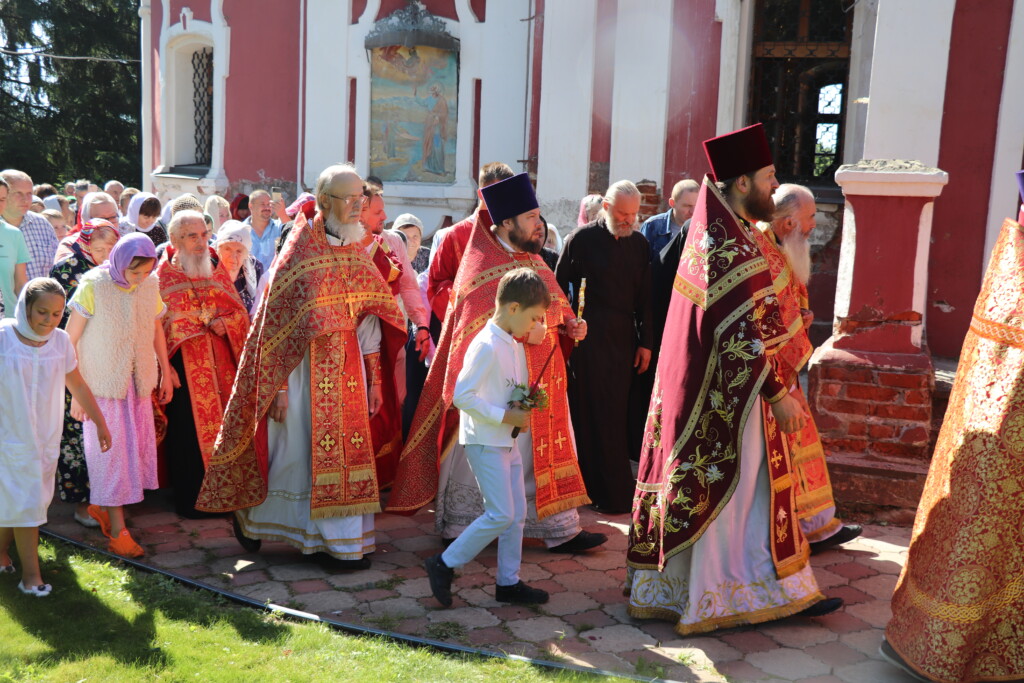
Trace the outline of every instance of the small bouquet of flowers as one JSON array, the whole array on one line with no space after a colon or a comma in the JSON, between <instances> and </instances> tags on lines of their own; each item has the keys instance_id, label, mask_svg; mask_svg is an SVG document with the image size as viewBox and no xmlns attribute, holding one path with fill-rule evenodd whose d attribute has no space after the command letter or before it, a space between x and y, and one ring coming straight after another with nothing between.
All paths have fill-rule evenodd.
<instances>
[{"instance_id":1,"label":"small bouquet of flowers","mask_svg":"<svg viewBox=\"0 0 1024 683\"><path fill-rule=\"evenodd\" d=\"M517 408L523 410L530 411L537 409L546 410L549 405L549 398L545 390L536 384L531 387L513 382L513 380L506 380L507 385L512 387L512 395L508 403L508 408ZM512 434L513 438L517 437L521 431L519 427L514 427Z\"/></svg>"}]
</instances>

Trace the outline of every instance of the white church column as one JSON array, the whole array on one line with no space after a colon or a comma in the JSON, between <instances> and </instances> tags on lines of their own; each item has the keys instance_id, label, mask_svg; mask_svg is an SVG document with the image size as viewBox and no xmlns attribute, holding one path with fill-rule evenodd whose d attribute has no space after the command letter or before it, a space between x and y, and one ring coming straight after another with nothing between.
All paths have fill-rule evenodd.
<instances>
[{"instance_id":1,"label":"white church column","mask_svg":"<svg viewBox=\"0 0 1024 683\"><path fill-rule=\"evenodd\" d=\"M304 123L305 127L305 145L304 168L300 182L312 188L320 171L332 164L347 160L349 93L348 73L350 0L309 0L306 10L305 44L306 74Z\"/></svg>"},{"instance_id":2,"label":"white church column","mask_svg":"<svg viewBox=\"0 0 1024 683\"><path fill-rule=\"evenodd\" d=\"M592 0L560 0L545 3L540 114L538 137L537 190L539 201L547 219L560 225L574 224L580 199L586 194L588 185L595 54L594 37L596 30L596 2Z\"/></svg>"},{"instance_id":3,"label":"white church column","mask_svg":"<svg viewBox=\"0 0 1024 683\"><path fill-rule=\"evenodd\" d=\"M672 0L619 0L617 16L609 181L628 179L635 182L645 179L652 179L660 186L663 177L670 63L666 60L652 60L651 55L671 55L671 40L673 27Z\"/></svg>"}]
</instances>

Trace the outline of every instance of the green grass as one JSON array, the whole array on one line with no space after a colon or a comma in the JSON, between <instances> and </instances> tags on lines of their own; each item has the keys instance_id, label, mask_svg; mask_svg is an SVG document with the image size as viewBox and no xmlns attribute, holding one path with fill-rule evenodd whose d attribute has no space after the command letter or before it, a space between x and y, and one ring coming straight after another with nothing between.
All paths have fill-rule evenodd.
<instances>
[{"instance_id":1,"label":"green grass","mask_svg":"<svg viewBox=\"0 0 1024 683\"><path fill-rule=\"evenodd\" d=\"M367 681L583 681L591 677L537 668L526 663L439 654L422 648L413 648L379 639L340 634L320 624L295 623L261 611L239 607L216 596L183 588L167 578L134 570L62 544L44 541L39 548L45 580L55 585L53 595L42 600L16 592L17 575L0 575L0 681L189 681L305 681L310 680Z\"/></svg>"}]
</instances>

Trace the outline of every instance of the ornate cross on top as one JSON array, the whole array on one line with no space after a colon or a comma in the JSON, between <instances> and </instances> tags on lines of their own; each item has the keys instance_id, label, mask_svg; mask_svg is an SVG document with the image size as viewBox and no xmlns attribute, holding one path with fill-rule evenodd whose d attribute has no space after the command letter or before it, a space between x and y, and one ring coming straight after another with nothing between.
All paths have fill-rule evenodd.
<instances>
[{"instance_id":1,"label":"ornate cross on top","mask_svg":"<svg viewBox=\"0 0 1024 683\"><path fill-rule=\"evenodd\" d=\"M330 392L335 386L334 382L328 377L324 377L317 386L318 388L322 390L325 395L330 393Z\"/></svg>"},{"instance_id":2,"label":"ornate cross on top","mask_svg":"<svg viewBox=\"0 0 1024 683\"><path fill-rule=\"evenodd\" d=\"M358 382L354 376L351 376L346 385L351 391L355 391L358 386Z\"/></svg>"},{"instance_id":3,"label":"ornate cross on top","mask_svg":"<svg viewBox=\"0 0 1024 683\"><path fill-rule=\"evenodd\" d=\"M365 440L358 432L355 432L353 436L350 440L351 443L357 447L361 447Z\"/></svg>"},{"instance_id":4,"label":"ornate cross on top","mask_svg":"<svg viewBox=\"0 0 1024 683\"><path fill-rule=\"evenodd\" d=\"M328 432L320 441L319 443L325 451L330 452L336 442Z\"/></svg>"}]
</instances>

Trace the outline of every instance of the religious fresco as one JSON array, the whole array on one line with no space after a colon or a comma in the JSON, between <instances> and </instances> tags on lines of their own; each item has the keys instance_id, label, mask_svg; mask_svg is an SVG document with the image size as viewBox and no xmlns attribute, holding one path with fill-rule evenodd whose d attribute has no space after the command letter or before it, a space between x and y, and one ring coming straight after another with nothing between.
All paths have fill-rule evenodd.
<instances>
[{"instance_id":1,"label":"religious fresco","mask_svg":"<svg viewBox=\"0 0 1024 683\"><path fill-rule=\"evenodd\" d=\"M370 172L386 182L454 183L456 142L458 90L458 51L423 45L387 45L370 49L371 81Z\"/></svg>"}]
</instances>

